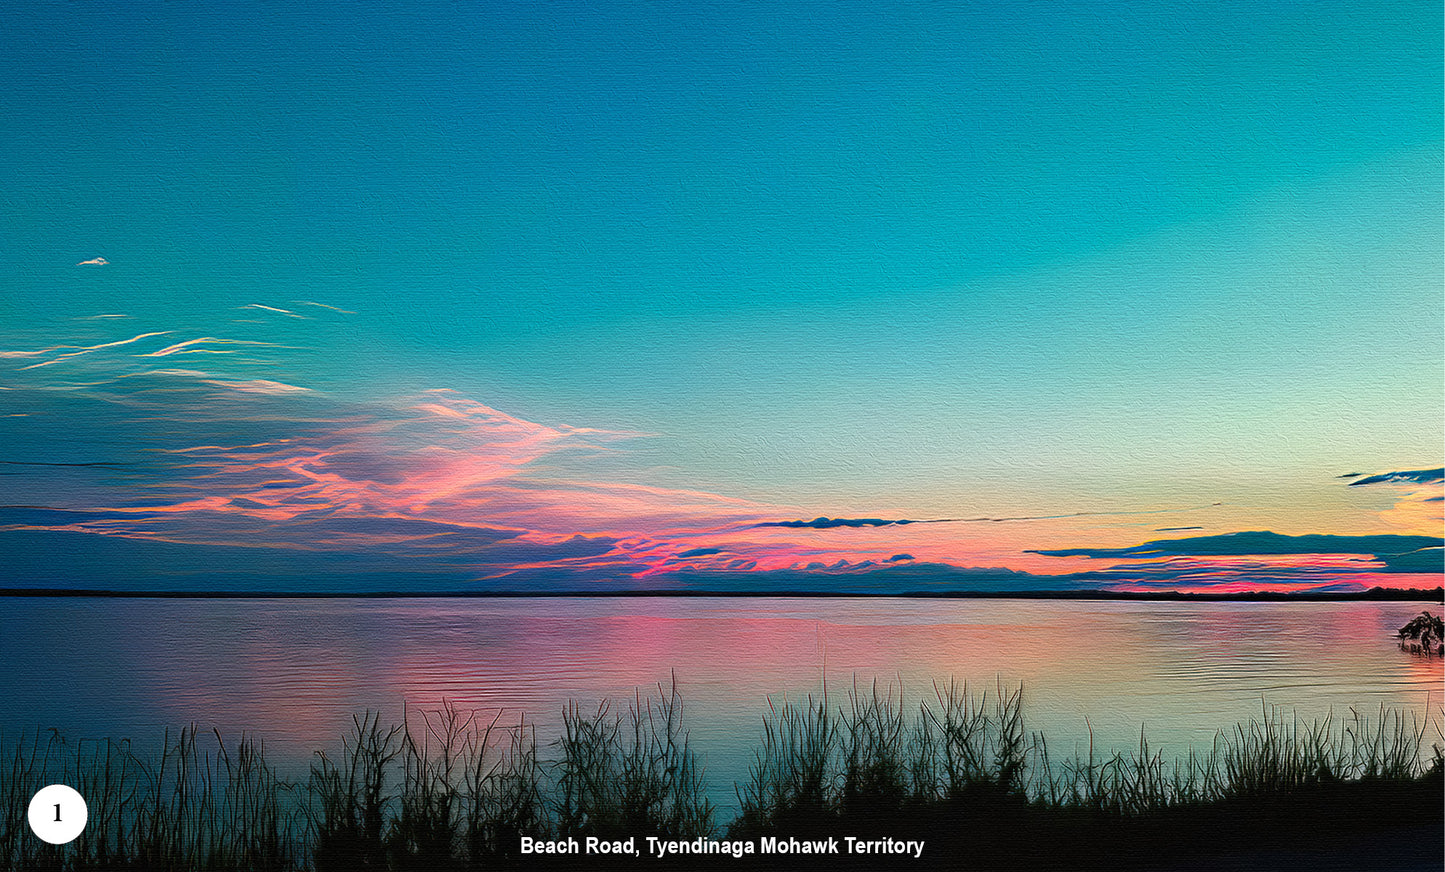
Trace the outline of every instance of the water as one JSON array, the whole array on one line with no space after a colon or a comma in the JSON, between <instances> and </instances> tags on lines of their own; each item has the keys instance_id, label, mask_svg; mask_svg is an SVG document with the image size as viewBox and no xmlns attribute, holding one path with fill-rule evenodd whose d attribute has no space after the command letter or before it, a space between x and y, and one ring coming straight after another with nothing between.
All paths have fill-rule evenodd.
<instances>
[{"instance_id":1,"label":"water","mask_svg":"<svg viewBox=\"0 0 1445 872\"><path fill-rule=\"evenodd\" d=\"M155 600L0 598L0 732L55 727L69 738L158 737L163 728L195 723L231 737L245 730L264 739L273 760L300 773L313 751L334 749L360 711L371 709L398 723L406 707L435 710L444 700L513 722L523 714L549 742L567 701L627 700L677 680L694 746L701 751L715 796L725 803L750 761L769 700L823 693L841 701L853 684L901 687L911 707L951 677L978 689L1023 683L1027 729L1045 733L1053 754L1087 753L1091 732L1096 751L1137 748L1141 727L1166 758L1210 743L1216 732L1276 706L1307 718L1401 705L1440 720L1443 661L1404 654L1395 646L1393 631L1422 608L1412 603L1214 603L883 599L677 599Z\"/></svg>"}]
</instances>

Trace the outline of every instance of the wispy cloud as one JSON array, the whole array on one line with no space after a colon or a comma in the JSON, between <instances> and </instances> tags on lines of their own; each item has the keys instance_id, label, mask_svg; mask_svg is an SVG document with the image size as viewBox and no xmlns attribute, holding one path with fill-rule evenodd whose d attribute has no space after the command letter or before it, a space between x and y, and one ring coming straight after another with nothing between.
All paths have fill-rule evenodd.
<instances>
[{"instance_id":1,"label":"wispy cloud","mask_svg":"<svg viewBox=\"0 0 1445 872\"><path fill-rule=\"evenodd\" d=\"M204 379L204 383L227 388L245 393L252 393L274 395L281 395L311 392L307 388L264 379L255 379L243 381L230 381L211 379Z\"/></svg>"},{"instance_id":2,"label":"wispy cloud","mask_svg":"<svg viewBox=\"0 0 1445 872\"><path fill-rule=\"evenodd\" d=\"M1349 483L1350 487L1380 484L1424 484L1445 482L1445 468L1389 472L1359 477ZM1347 477L1355 477L1361 474L1353 474Z\"/></svg>"},{"instance_id":3,"label":"wispy cloud","mask_svg":"<svg viewBox=\"0 0 1445 872\"><path fill-rule=\"evenodd\" d=\"M297 305L305 305L325 309L344 314L356 315L357 312L322 303L305 300L297 300L292 302Z\"/></svg>"},{"instance_id":4,"label":"wispy cloud","mask_svg":"<svg viewBox=\"0 0 1445 872\"><path fill-rule=\"evenodd\" d=\"M67 404L88 403L97 422L133 413L170 444L150 444L146 468L121 470L110 464L74 464L127 475L126 481L87 505L11 519L9 530L114 537L190 546L347 551L377 566L428 563L471 578L507 578L541 569L578 578L623 577L647 573L649 552L687 550L660 544L670 534L762 515L746 502L703 493L635 485L554 480L534 474L535 463L630 438L632 434L527 422L450 391L434 390L394 402L363 404L341 402L292 385L266 380L234 381L174 370L129 375L63 395ZM251 439L216 438L254 433Z\"/></svg>"},{"instance_id":5,"label":"wispy cloud","mask_svg":"<svg viewBox=\"0 0 1445 872\"><path fill-rule=\"evenodd\" d=\"M203 336L172 344L161 349L137 356L151 358L165 357L173 355L206 354L224 355L237 353L239 347L266 348L287 348L288 346L263 341L222 338ZM211 346L224 346L219 348Z\"/></svg>"},{"instance_id":6,"label":"wispy cloud","mask_svg":"<svg viewBox=\"0 0 1445 872\"><path fill-rule=\"evenodd\" d=\"M228 577L261 585L388 585L480 584L498 588L537 586L715 587L719 589L874 590L907 583L920 589L1071 589L1085 585L1224 589L1253 583L1312 589L1344 584L1404 582L1437 571L1439 539L1275 536L1266 532L1138 543L1131 531L1177 518L1181 532L1214 506L916 519L831 506L830 514L619 477L598 461L623 457L638 433L526 420L454 391L438 389L395 398L357 401L305 388L273 366L263 377L237 365L233 351L286 347L258 340L156 331L108 341L0 352L16 363L4 373L7 404L19 417L0 419L8 509L0 511L5 550L39 579L64 551L72 571L127 577L122 565L170 567L170 579ZM33 365L83 357L89 362L66 373ZM1056 548L1102 532L1103 548ZM205 369L168 364L208 354Z\"/></svg>"},{"instance_id":7,"label":"wispy cloud","mask_svg":"<svg viewBox=\"0 0 1445 872\"><path fill-rule=\"evenodd\" d=\"M156 336L168 335L170 331L158 331L139 334L126 339L86 346L68 345L55 345L40 349L0 351L0 358L32 358L55 354L50 359L21 368L24 369L36 369L61 363L98 352L132 344Z\"/></svg>"},{"instance_id":8,"label":"wispy cloud","mask_svg":"<svg viewBox=\"0 0 1445 872\"><path fill-rule=\"evenodd\" d=\"M286 309L260 304L247 304L236 308L244 310L249 309L259 310L283 315L292 318L303 319L307 317Z\"/></svg>"}]
</instances>

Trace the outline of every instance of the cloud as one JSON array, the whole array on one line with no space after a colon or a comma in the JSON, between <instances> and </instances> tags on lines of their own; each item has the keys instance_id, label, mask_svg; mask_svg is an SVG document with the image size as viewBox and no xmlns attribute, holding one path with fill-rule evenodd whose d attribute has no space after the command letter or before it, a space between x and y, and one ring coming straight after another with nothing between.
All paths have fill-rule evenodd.
<instances>
[{"instance_id":1,"label":"cloud","mask_svg":"<svg viewBox=\"0 0 1445 872\"><path fill-rule=\"evenodd\" d=\"M223 387L242 392L275 395L280 395L305 392L310 392L310 389L264 379L254 379L243 381L229 381L210 379L203 379L204 383Z\"/></svg>"},{"instance_id":2,"label":"cloud","mask_svg":"<svg viewBox=\"0 0 1445 872\"><path fill-rule=\"evenodd\" d=\"M1208 506L1198 506L1179 508L1166 508L1136 511L1090 512L1075 512L1050 515L923 519L840 518L818 517L812 520L769 521L757 524L758 527L775 527L824 530L842 528L864 528L898 526L921 524L955 524L998 523L1028 521L1052 521L1091 517L1118 517L1169 514L1218 507L1223 503L1214 503ZM1165 529L1201 529L1197 527L1164 528Z\"/></svg>"},{"instance_id":3,"label":"cloud","mask_svg":"<svg viewBox=\"0 0 1445 872\"><path fill-rule=\"evenodd\" d=\"M358 312L321 303L304 300L295 300L294 303L298 305L303 305L326 309L332 311L340 313L354 315Z\"/></svg>"},{"instance_id":4,"label":"cloud","mask_svg":"<svg viewBox=\"0 0 1445 872\"><path fill-rule=\"evenodd\" d=\"M248 546L231 543L188 542L54 530L0 531L9 556L6 577L7 586L117 590L228 591L390 591L411 592L468 589L476 584L476 561L437 559L420 552L371 547L297 548L271 544ZM552 558L558 553L555 548L550 551L537 550L537 556Z\"/></svg>"},{"instance_id":5,"label":"cloud","mask_svg":"<svg viewBox=\"0 0 1445 872\"><path fill-rule=\"evenodd\" d=\"M1254 531L1213 536L1151 541L1125 548L1085 548L1032 551L1042 555L1057 557L1085 557L1099 559L1125 558L1214 557L1304 555L1365 555L1381 562L1389 572L1441 572L1438 556L1431 562L1429 551L1439 549L1445 541L1438 537L1384 534L1364 536L1344 536L1317 534L1293 536L1264 531Z\"/></svg>"},{"instance_id":6,"label":"cloud","mask_svg":"<svg viewBox=\"0 0 1445 872\"><path fill-rule=\"evenodd\" d=\"M1395 554L1376 555L1376 559L1381 560L1391 572L1408 573L1445 573L1445 551L1440 547L1425 547L1416 550Z\"/></svg>"},{"instance_id":7,"label":"cloud","mask_svg":"<svg viewBox=\"0 0 1445 872\"><path fill-rule=\"evenodd\" d=\"M1394 471L1368 475L1356 473L1349 476L1355 480L1348 482L1351 487L1361 486L1394 491L1396 500L1392 506L1379 513L1379 520L1393 528L1419 533L1432 533L1440 529L1445 520L1441 512L1442 494L1441 487L1445 482L1445 468Z\"/></svg>"},{"instance_id":8,"label":"cloud","mask_svg":"<svg viewBox=\"0 0 1445 872\"><path fill-rule=\"evenodd\" d=\"M34 350L18 350L0 351L0 359L13 358L30 358L41 357L57 352L62 352L50 359L23 367L21 369L36 369L102 351L132 344L152 337L168 335L170 331L155 331L138 334L129 338L87 346L67 345L56 345Z\"/></svg>"},{"instance_id":9,"label":"cloud","mask_svg":"<svg viewBox=\"0 0 1445 872\"><path fill-rule=\"evenodd\" d=\"M24 370L37 369L82 358L92 365L100 378L113 378L133 367L135 360L195 354L232 355L242 348L286 349L293 347L265 341L203 336L177 341L147 342L158 337L174 336L175 330L142 332L127 338L88 345L58 344L36 349L6 350L0 352L0 359L22 359L49 358L20 368ZM136 344L153 349L136 353L138 349L128 347Z\"/></svg>"},{"instance_id":10,"label":"cloud","mask_svg":"<svg viewBox=\"0 0 1445 872\"><path fill-rule=\"evenodd\" d=\"M207 354L224 355L237 353L235 348L212 348L211 345L230 346L276 348L286 348L290 347L264 341L244 340L203 336L168 345L161 349L137 356L151 358L164 357L181 354Z\"/></svg>"},{"instance_id":11,"label":"cloud","mask_svg":"<svg viewBox=\"0 0 1445 872\"><path fill-rule=\"evenodd\" d=\"M938 523L942 521L923 521L902 519L898 520L888 520L872 518L853 519L819 517L810 521L798 520L757 523L756 527L771 527L825 529L898 526L920 523Z\"/></svg>"},{"instance_id":12,"label":"cloud","mask_svg":"<svg viewBox=\"0 0 1445 872\"><path fill-rule=\"evenodd\" d=\"M236 308L241 309L252 309L265 311L284 315L292 318L303 319L307 317L286 309L260 304L247 304Z\"/></svg>"},{"instance_id":13,"label":"cloud","mask_svg":"<svg viewBox=\"0 0 1445 872\"><path fill-rule=\"evenodd\" d=\"M487 489L507 484L531 463L594 438L608 438L607 434L529 423L448 391L430 391L398 403L355 406L319 399L330 420L308 420L304 415L291 420L287 436L232 445L203 442L163 450L184 460L194 477L203 479L211 499L248 498L274 514L290 516L320 508L357 513L418 513L431 510L449 517L462 517L498 497ZM285 415L287 408L274 402L302 390L275 382L223 383L254 398L244 403L254 417ZM290 407L292 416L306 409ZM278 491L278 481L290 485Z\"/></svg>"},{"instance_id":14,"label":"cloud","mask_svg":"<svg viewBox=\"0 0 1445 872\"><path fill-rule=\"evenodd\" d=\"M1358 473L1349 475L1357 479L1348 483L1351 487L1378 484L1425 484L1445 482L1445 468L1437 468L1420 470L1389 472L1360 477Z\"/></svg>"},{"instance_id":15,"label":"cloud","mask_svg":"<svg viewBox=\"0 0 1445 872\"><path fill-rule=\"evenodd\" d=\"M17 387L11 399L38 414L36 424L5 423L0 435L12 458L3 463L13 493L50 504L0 517L7 549L56 540L36 536L64 534L81 567L86 546L117 538L156 544L152 547L106 545L101 554L171 554L179 567L185 546L202 556L192 577L206 568L275 567L255 551L349 553L304 563L316 574L304 583L330 589L360 571L395 566L403 576L485 581L535 577L598 583L646 576L693 547L689 537L765 517L767 511L750 502L704 492L556 477L637 434L528 422L446 389L391 400L356 403L271 379L225 379L200 371L172 369L125 373L79 385ZM127 458L56 456L111 445ZM161 352L216 340L203 337L168 344ZM49 434L58 424L68 437L58 444Z\"/></svg>"},{"instance_id":16,"label":"cloud","mask_svg":"<svg viewBox=\"0 0 1445 872\"><path fill-rule=\"evenodd\" d=\"M1096 525L1095 517L1139 518L1188 511L1174 508L963 518L836 517L704 491L619 479L629 442L646 434L526 420L452 390L436 389L400 397L357 400L308 389L285 377L278 364L234 352L283 346L255 339L158 331L102 342L82 342L0 353L7 406L25 417L0 418L7 509L0 509L0 548L25 584L244 589L585 590L590 588L849 591L1070 590L1088 586L1225 590L1254 583L1311 590L1326 585L1396 583L1439 572L1439 537L1280 537L1267 533L1238 534L1211 548L1206 536L1102 549L1037 550L1073 534L1135 528L1149 521ZM205 369L166 365L194 354L207 355ZM1084 568L1057 556L1096 560ZM33 367L73 359L70 367Z\"/></svg>"}]
</instances>

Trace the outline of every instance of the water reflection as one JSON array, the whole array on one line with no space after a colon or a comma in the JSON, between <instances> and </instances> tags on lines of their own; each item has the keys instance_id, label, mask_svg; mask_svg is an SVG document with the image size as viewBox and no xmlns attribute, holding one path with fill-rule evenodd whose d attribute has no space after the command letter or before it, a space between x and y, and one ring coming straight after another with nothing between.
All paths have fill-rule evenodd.
<instances>
[{"instance_id":1,"label":"water reflection","mask_svg":"<svg viewBox=\"0 0 1445 872\"><path fill-rule=\"evenodd\" d=\"M1046 733L1052 748L1064 753L1087 747L1089 722L1099 749L1136 746L1141 726L1167 756L1211 741L1215 731L1260 713L1262 701L1311 718L1362 706L1439 707L1443 661L1406 655L1393 644L1393 630L1420 610L1412 603L1174 603L975 600L660 599L503 600L0 600L0 693L10 703L0 723L7 730L54 726L75 737L158 735L160 728L194 722L232 734L244 730L263 736L272 754L300 765L315 749L333 747L358 711L373 708L398 721L405 705L435 709L447 698L463 709L504 710L538 724L543 742L553 737L566 701L629 697L677 677L695 744L706 756L711 781L723 790L744 775L769 695L822 693L842 700L853 681L902 682L911 705L932 692L930 683L955 677L978 687L1023 681L1028 727Z\"/></svg>"}]
</instances>

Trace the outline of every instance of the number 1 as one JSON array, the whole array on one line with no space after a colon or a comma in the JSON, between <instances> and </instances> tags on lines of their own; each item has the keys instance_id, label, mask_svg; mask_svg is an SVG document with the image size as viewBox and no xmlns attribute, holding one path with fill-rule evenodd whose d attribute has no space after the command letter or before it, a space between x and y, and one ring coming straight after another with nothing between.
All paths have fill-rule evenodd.
<instances>
[{"instance_id":1,"label":"number 1","mask_svg":"<svg viewBox=\"0 0 1445 872\"><path fill-rule=\"evenodd\" d=\"M55 822L61 822L61 816L60 814L61 804L56 803L54 806L56 811Z\"/></svg>"}]
</instances>

